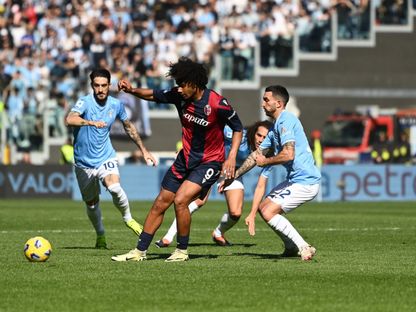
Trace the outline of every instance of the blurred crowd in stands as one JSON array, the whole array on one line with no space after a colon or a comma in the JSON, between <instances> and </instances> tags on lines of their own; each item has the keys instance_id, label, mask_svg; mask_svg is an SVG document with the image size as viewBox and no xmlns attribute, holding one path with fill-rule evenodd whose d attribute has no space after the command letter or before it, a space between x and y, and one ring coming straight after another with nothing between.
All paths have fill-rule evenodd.
<instances>
[{"instance_id":1,"label":"blurred crowd in stands","mask_svg":"<svg viewBox=\"0 0 416 312\"><path fill-rule=\"evenodd\" d=\"M88 92L88 73L94 67L106 67L112 72L114 86L122 76L138 85L153 88L166 88L172 86L172 82L164 79L169 63L181 56L187 56L207 65L211 74L210 87L219 79L237 81L253 79L255 64L259 64L264 68L293 68L294 41L295 35L299 36L299 49L303 52L326 53L333 49L331 30L333 12L338 12L338 39L367 39L370 31L370 5L368 0L168 0L117 0L113 1L59 0L52 1L30 0L0 0L0 112L5 111L0 126L4 128L7 122L7 141L18 145L20 151L40 146L45 133L53 138L67 135L63 120L69 106L81 95ZM404 23L403 1L377 1L377 18L379 23ZM152 109L169 109L168 105L139 103ZM141 132L147 135L151 133L144 120L141 125ZM260 49L259 60L254 59L256 46ZM136 99L126 98L134 107ZM140 112L146 115L147 107Z\"/></svg>"}]
</instances>

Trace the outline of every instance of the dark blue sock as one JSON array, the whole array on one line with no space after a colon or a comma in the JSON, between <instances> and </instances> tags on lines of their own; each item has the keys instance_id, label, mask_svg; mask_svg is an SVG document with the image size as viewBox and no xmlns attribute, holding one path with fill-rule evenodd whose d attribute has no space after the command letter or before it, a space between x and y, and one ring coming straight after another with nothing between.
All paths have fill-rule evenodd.
<instances>
[{"instance_id":1,"label":"dark blue sock","mask_svg":"<svg viewBox=\"0 0 416 312\"><path fill-rule=\"evenodd\" d=\"M154 235L147 233L143 231L140 235L139 238L138 242L137 247L140 251L146 251L150 245Z\"/></svg>"},{"instance_id":2,"label":"dark blue sock","mask_svg":"<svg viewBox=\"0 0 416 312\"><path fill-rule=\"evenodd\" d=\"M177 248L182 250L186 250L188 246L189 238L189 236L179 236L178 234L177 239Z\"/></svg>"}]
</instances>

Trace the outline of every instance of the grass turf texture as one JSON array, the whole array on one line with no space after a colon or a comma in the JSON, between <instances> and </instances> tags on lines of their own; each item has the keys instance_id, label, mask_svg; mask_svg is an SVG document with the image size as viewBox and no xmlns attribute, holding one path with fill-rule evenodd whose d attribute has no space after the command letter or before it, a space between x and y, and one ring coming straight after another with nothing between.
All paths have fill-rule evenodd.
<instances>
[{"instance_id":1,"label":"grass turf texture","mask_svg":"<svg viewBox=\"0 0 416 312\"><path fill-rule=\"evenodd\" d=\"M308 203L287 216L305 238L317 248L318 254L312 262L302 262L297 258L282 259L277 256L283 249L278 238L258 216L256 237L249 237L243 220L250 207L246 202L244 217L226 236L235 246L223 248L213 245L210 235L225 210L224 202L210 202L194 215L189 249L191 261L183 263L165 263L164 260L175 248L157 249L153 244L148 251L148 261L120 263L110 261L112 255L126 252L136 245L137 237L124 225L118 212L110 202L101 203L109 250L94 250L95 235L85 213L83 203L52 199L48 200L0 200L0 311L336 311L413 311L416 304L415 235L416 203ZM29 238L38 235L43 236L52 242L53 254L46 263L30 263L23 256L23 244ZM151 203L132 202L133 213L139 221L143 220ZM156 234L154 241L162 236L173 218L173 212L170 208L165 218L165 222Z\"/></svg>"}]
</instances>

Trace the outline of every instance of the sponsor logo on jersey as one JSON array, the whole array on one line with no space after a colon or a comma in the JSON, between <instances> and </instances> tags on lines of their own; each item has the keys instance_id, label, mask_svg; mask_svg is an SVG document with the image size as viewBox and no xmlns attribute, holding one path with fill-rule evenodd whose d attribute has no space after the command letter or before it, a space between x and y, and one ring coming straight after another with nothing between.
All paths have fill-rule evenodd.
<instances>
[{"instance_id":1,"label":"sponsor logo on jersey","mask_svg":"<svg viewBox=\"0 0 416 312\"><path fill-rule=\"evenodd\" d=\"M188 113L184 114L183 117L189 121L205 127L209 125L211 123L201 118L193 116Z\"/></svg>"}]
</instances>

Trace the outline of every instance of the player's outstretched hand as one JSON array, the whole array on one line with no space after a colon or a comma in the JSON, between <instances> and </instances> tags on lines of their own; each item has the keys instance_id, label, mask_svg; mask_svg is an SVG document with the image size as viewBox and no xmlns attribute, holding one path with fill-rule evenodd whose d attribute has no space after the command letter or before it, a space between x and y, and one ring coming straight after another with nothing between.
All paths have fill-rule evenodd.
<instances>
[{"instance_id":1,"label":"player's outstretched hand","mask_svg":"<svg viewBox=\"0 0 416 312\"><path fill-rule=\"evenodd\" d=\"M255 216L252 216L251 214L247 216L245 220L245 223L248 227L248 231L251 236L254 236L255 234Z\"/></svg>"},{"instance_id":2,"label":"player's outstretched hand","mask_svg":"<svg viewBox=\"0 0 416 312\"><path fill-rule=\"evenodd\" d=\"M147 165L150 166L157 166L158 164L157 160L156 159L151 153L147 151L143 151L143 155L144 159L145 160Z\"/></svg>"},{"instance_id":3,"label":"player's outstretched hand","mask_svg":"<svg viewBox=\"0 0 416 312\"><path fill-rule=\"evenodd\" d=\"M234 180L235 179L228 179L224 176L220 176L220 178L218 180L218 188L217 188L219 193L223 193L225 188L231 184Z\"/></svg>"},{"instance_id":4,"label":"player's outstretched hand","mask_svg":"<svg viewBox=\"0 0 416 312\"><path fill-rule=\"evenodd\" d=\"M122 79L118 82L118 87L119 91L122 91L127 92L131 91L132 87L130 82L126 80Z\"/></svg>"}]
</instances>

